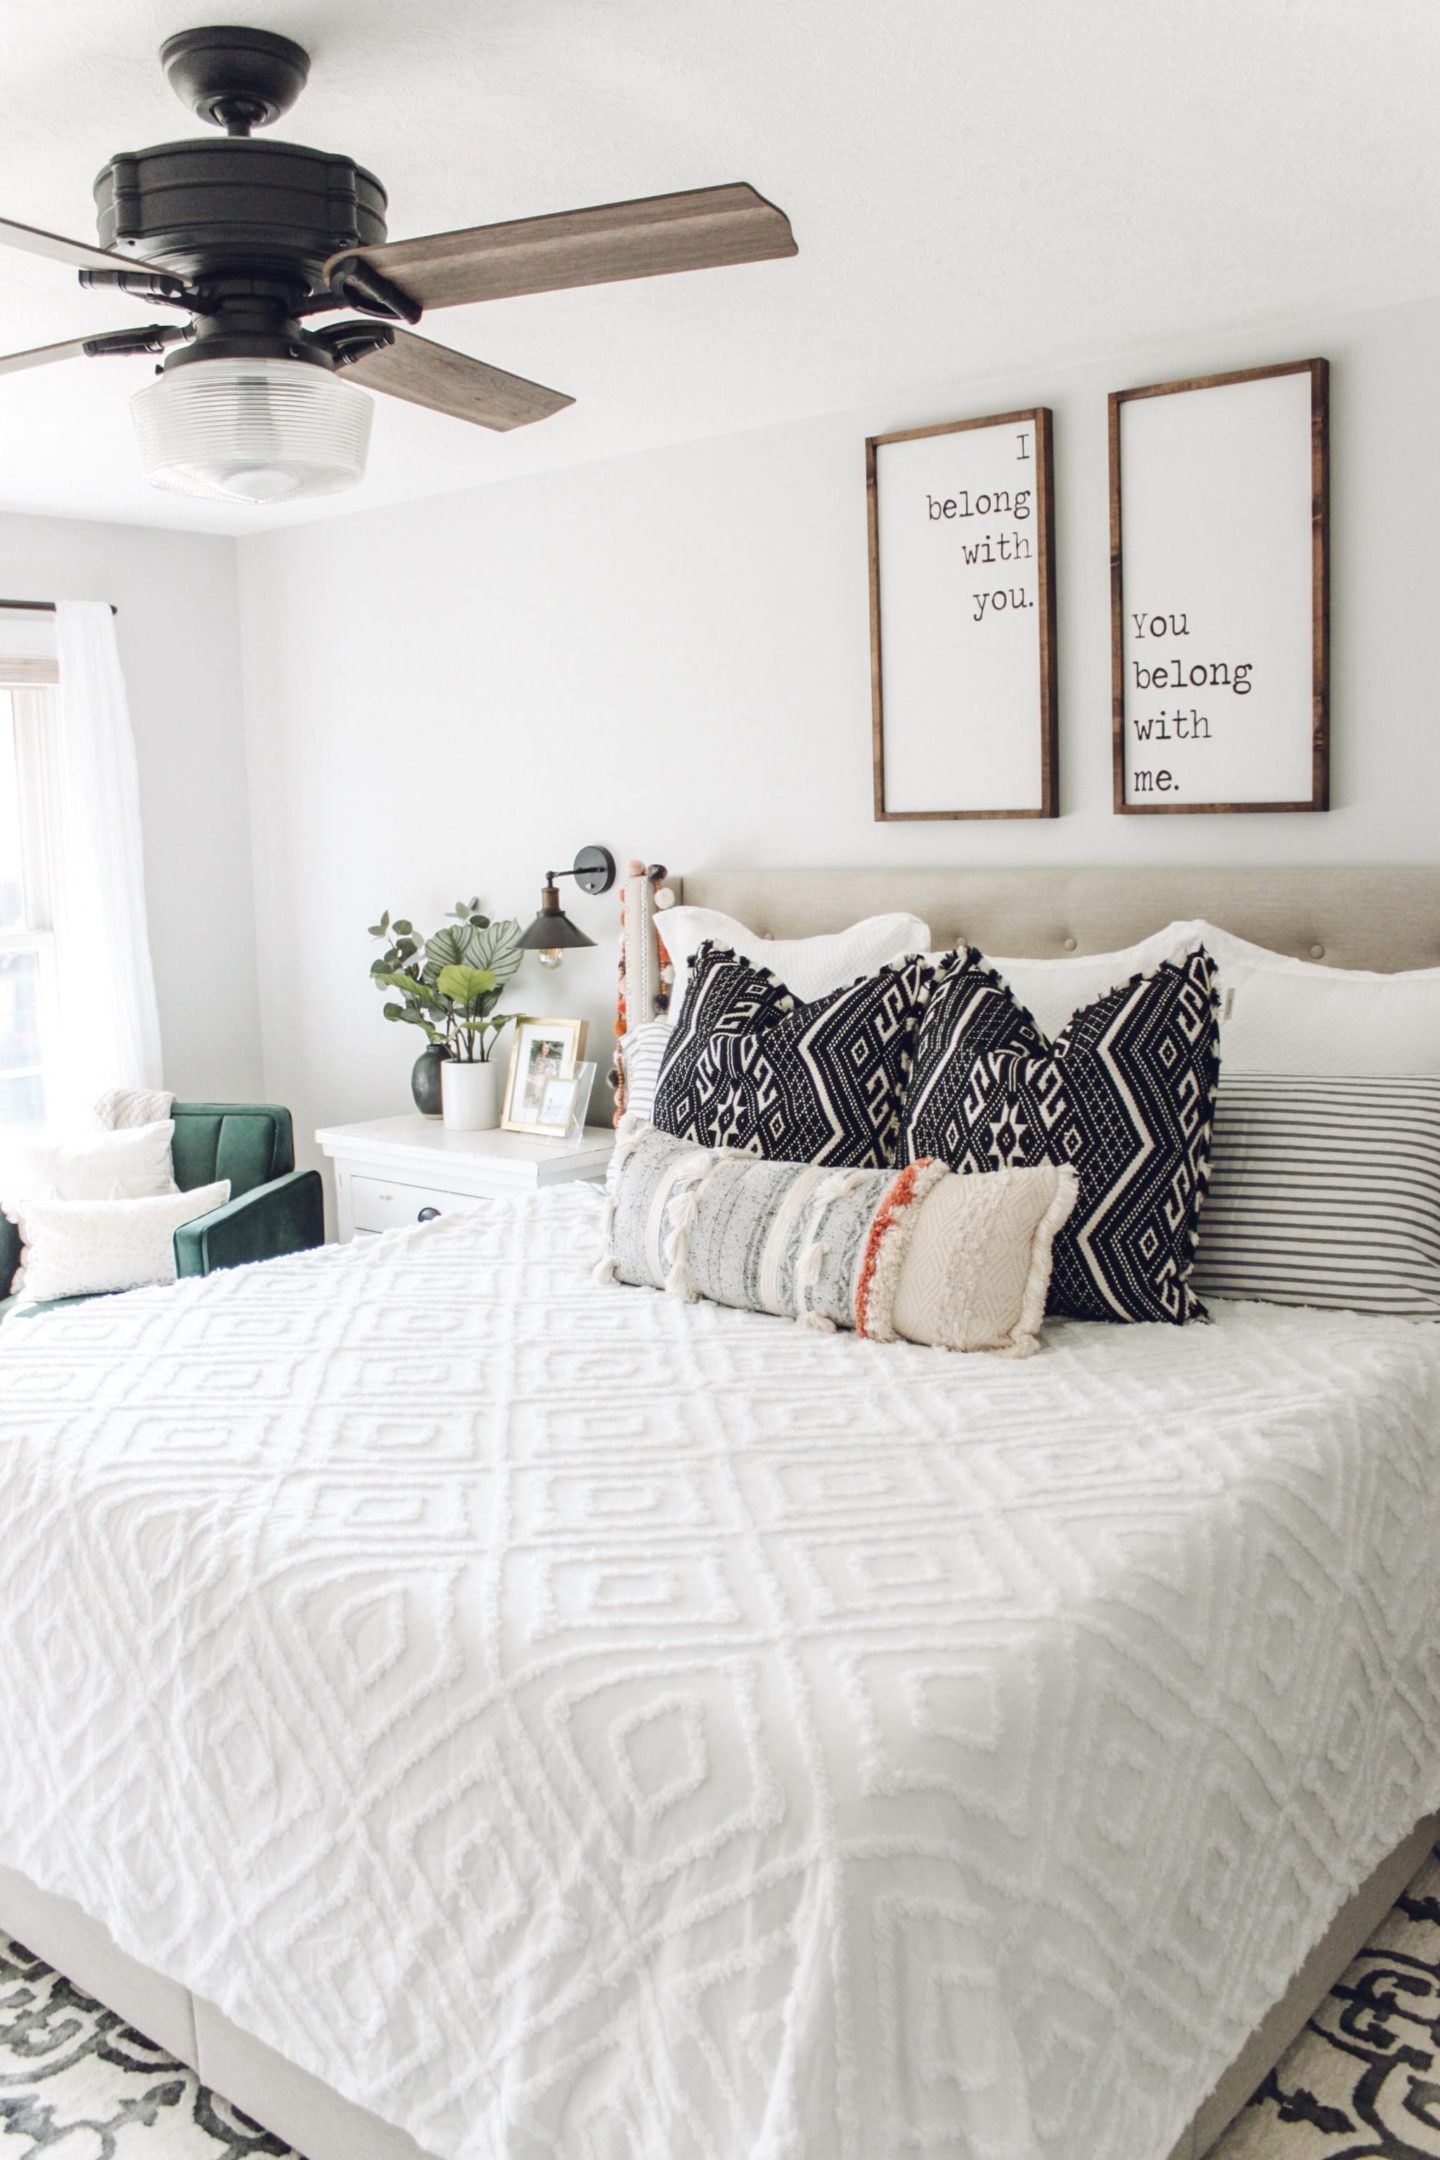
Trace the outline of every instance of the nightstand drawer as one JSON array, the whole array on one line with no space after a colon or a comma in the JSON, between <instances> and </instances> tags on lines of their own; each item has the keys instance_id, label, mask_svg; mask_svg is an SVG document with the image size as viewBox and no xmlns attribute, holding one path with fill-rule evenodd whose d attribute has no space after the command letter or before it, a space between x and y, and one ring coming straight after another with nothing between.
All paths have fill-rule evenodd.
<instances>
[{"instance_id":1,"label":"nightstand drawer","mask_svg":"<svg viewBox=\"0 0 1440 2160\"><path fill-rule=\"evenodd\" d=\"M423 1210L432 1209L439 1213L472 1210L485 1205L483 1198L356 1173L351 1180L353 1221L356 1231L374 1232L415 1224Z\"/></svg>"}]
</instances>

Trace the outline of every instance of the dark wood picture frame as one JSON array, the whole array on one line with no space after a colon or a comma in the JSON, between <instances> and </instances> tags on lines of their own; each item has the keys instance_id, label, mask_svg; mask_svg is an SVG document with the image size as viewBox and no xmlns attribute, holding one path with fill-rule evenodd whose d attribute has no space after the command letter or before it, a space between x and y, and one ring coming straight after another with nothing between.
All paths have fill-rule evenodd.
<instances>
[{"instance_id":1,"label":"dark wood picture frame","mask_svg":"<svg viewBox=\"0 0 1440 2160\"><path fill-rule=\"evenodd\" d=\"M1058 815L1058 766L1053 453L1053 414L1049 408L1038 407L899 431L866 440L866 477L869 568L874 818L878 822L1053 818ZM882 613L877 454L890 445L1014 424L1031 425L1035 435L1036 608L1039 663L1040 800L1038 806L955 809L891 809L886 806L882 653Z\"/></svg>"},{"instance_id":2,"label":"dark wood picture frame","mask_svg":"<svg viewBox=\"0 0 1440 2160\"><path fill-rule=\"evenodd\" d=\"M1119 815L1230 814L1324 811L1329 809L1329 619L1330 611L1328 362L1321 357L1132 388L1109 395L1109 426L1113 807ZM1311 794L1309 800L1217 802L1131 800L1126 799L1124 640L1125 625L1122 517L1121 412L1126 403L1290 376L1310 376L1311 549Z\"/></svg>"}]
</instances>

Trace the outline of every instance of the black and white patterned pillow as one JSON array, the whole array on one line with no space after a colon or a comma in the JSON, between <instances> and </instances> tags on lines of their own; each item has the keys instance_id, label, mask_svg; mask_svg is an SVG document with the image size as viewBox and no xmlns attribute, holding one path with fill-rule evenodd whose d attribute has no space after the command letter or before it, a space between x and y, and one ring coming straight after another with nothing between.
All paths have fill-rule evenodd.
<instances>
[{"instance_id":1,"label":"black and white patterned pillow","mask_svg":"<svg viewBox=\"0 0 1440 2160\"><path fill-rule=\"evenodd\" d=\"M922 1013L934 972L919 954L803 1005L767 970L706 942L692 962L684 1003L656 1088L653 1118L658 1129L707 1147L737 1149L765 1159L854 1168L884 1168L896 1162L902 1104Z\"/></svg>"},{"instance_id":2,"label":"black and white patterned pillow","mask_svg":"<svg viewBox=\"0 0 1440 2160\"><path fill-rule=\"evenodd\" d=\"M1185 1322L1205 1311L1188 1284L1206 1179L1219 1063L1215 965L1202 947L1186 958L1129 981L1077 1012L1051 1044L1006 985L974 952L935 992L921 1026L905 1114L904 1157L937 1156L958 1170L987 1170L1001 1165L1072 1164L1079 1174L1079 1202L1055 1244L1049 1310L1085 1319Z\"/></svg>"},{"instance_id":3,"label":"black and white patterned pillow","mask_svg":"<svg viewBox=\"0 0 1440 2160\"><path fill-rule=\"evenodd\" d=\"M651 1115L658 1127L684 1137L699 1133L706 1101L697 1092L697 1069L712 1035L724 1029L738 1032L771 1024L794 1008L794 998L771 973L752 964L735 951L706 940L695 954L681 1007L664 1053L655 1087Z\"/></svg>"}]
</instances>

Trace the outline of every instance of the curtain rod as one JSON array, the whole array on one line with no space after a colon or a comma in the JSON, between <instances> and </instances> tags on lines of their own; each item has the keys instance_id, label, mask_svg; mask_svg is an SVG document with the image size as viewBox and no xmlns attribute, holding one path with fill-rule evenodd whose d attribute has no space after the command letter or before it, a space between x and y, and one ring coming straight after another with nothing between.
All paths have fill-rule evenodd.
<instances>
[{"instance_id":1,"label":"curtain rod","mask_svg":"<svg viewBox=\"0 0 1440 2160\"><path fill-rule=\"evenodd\" d=\"M56 603L52 601L32 601L8 599L0 599L0 610L11 611L43 613L56 613ZM119 613L116 604L110 603L112 615Z\"/></svg>"}]
</instances>

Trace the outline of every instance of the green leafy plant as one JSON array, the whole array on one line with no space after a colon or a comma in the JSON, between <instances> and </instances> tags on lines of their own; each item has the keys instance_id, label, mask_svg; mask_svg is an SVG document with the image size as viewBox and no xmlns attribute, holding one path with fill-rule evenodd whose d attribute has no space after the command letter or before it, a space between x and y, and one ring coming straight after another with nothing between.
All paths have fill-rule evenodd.
<instances>
[{"instance_id":1,"label":"green leafy plant","mask_svg":"<svg viewBox=\"0 0 1440 2160\"><path fill-rule=\"evenodd\" d=\"M523 957L518 941L519 923L512 919L494 922L481 911L478 898L457 902L441 928L426 938L408 918L391 918L387 910L367 934L382 941L386 950L371 964L371 978L382 991L391 993L383 1010L387 1020L419 1027L432 1045L444 1046L447 1056L462 1062L487 1062L504 1027L528 1016L494 1010Z\"/></svg>"}]
</instances>

